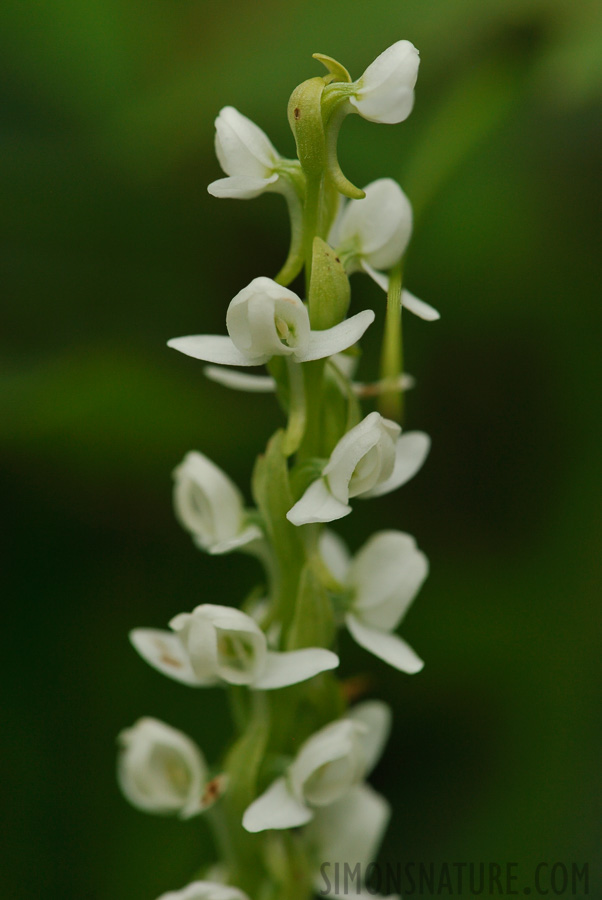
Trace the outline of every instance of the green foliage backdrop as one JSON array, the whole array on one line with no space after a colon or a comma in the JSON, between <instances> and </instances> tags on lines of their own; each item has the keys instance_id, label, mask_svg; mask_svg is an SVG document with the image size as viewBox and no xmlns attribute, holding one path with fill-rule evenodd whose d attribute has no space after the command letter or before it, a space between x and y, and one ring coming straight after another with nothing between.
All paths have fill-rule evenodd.
<instances>
[{"instance_id":1,"label":"green foliage backdrop","mask_svg":"<svg viewBox=\"0 0 602 900\"><path fill-rule=\"evenodd\" d=\"M407 621L406 637L428 663L417 678L399 676L350 644L343 651L346 672L369 672L376 692L396 708L395 732L374 783L393 798L395 814L382 854L387 861L591 861L593 897L600 860L596 838L599 761L600 490L599 131L602 85L602 13L596 0L352 0L246 3L241 0L56 0L51 5L5 0L0 11L2 256L0 443L5 521L4 770L10 807L3 843L2 895L11 898L148 900L184 884L211 847L202 819L185 824L142 816L123 802L114 781L115 734L142 714L155 715L194 735L211 759L229 734L220 691L188 692L150 671L129 648L126 632L137 624L162 627L172 615L202 602L236 603L257 573L247 558L206 559L171 516L170 471L190 448L205 451L245 486L253 458L279 420L269 398L248 399L202 380L201 366L165 348L173 335L222 331L226 304L252 277L275 274L286 254L285 207L271 195L249 203L216 201L205 190L220 173L213 154L213 117L230 103L264 128L284 155L294 152L284 110L291 88L320 69L309 57L316 50L342 59L355 78L383 48L401 37L413 40L423 56L415 112L402 127L375 126L352 116L340 140L342 168L356 184L389 174L399 179L417 208L417 227L408 258L410 288L442 311L441 323L407 322L406 365L419 384L408 398L407 423L431 433L435 448L421 476L377 507L381 523L412 531L431 559L432 573ZM377 312L360 373L374 375L383 303L377 288L356 278L356 310L371 304ZM343 529L354 546L369 533L350 517Z\"/></svg>"}]
</instances>

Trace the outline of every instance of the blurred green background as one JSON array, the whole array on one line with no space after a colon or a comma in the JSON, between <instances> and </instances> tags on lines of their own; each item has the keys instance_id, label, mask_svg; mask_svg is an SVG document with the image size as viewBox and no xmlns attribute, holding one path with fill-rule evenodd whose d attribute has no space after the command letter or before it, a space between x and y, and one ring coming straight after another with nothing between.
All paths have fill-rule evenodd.
<instances>
[{"instance_id":1,"label":"blurred green background","mask_svg":"<svg viewBox=\"0 0 602 900\"><path fill-rule=\"evenodd\" d=\"M350 116L339 140L343 170L358 185L387 174L398 178L417 208L417 225L408 260L408 287L443 312L440 323L406 322L406 368L418 379L407 405L407 424L430 432L434 450L422 474L395 496L374 502L340 524L353 547L377 527L398 527L412 532L431 559L432 573L407 620L404 634L428 662L418 678L400 675L343 641L344 673L371 672L375 692L396 707L394 738L372 781L394 801L395 814L382 854L387 861L518 861L523 873L535 861L591 862L590 896L599 897L599 693L600 475L599 148L602 83L602 7L594 0L350 0L346 3L171 0L65 0L36 4L5 0L0 11L3 383L0 430L5 527L4 769L8 807L0 892L5 897L149 900L183 884L212 850L206 824L148 817L128 807L114 783L115 735L141 715L154 715L192 734L213 760L230 731L220 691L191 692L154 674L129 648L126 632L135 625L163 626L172 615L202 602L236 603L258 575L253 562L241 556L213 560L199 553L171 515L170 472L188 449L201 449L247 486L253 458L280 420L270 397L249 398L204 381L200 364L167 350L165 340L177 334L223 331L226 304L253 276L276 273L288 248L284 203L270 195L249 203L214 200L205 185L221 175L213 153L213 119L222 106L231 103L263 127L283 154L294 153L285 108L292 87L322 70L309 56L316 50L340 58L356 78L380 51L401 37L414 41L423 56L415 111L403 126L378 126ZM378 311L359 374L374 377L384 300L374 284L354 276L354 312L369 305Z\"/></svg>"}]
</instances>

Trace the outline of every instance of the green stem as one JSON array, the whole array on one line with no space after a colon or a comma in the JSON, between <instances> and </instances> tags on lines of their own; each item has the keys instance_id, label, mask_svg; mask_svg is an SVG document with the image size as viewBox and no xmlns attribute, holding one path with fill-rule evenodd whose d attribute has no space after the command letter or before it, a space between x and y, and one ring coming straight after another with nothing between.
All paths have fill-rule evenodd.
<instances>
[{"instance_id":1,"label":"green stem","mask_svg":"<svg viewBox=\"0 0 602 900\"><path fill-rule=\"evenodd\" d=\"M284 439L283 448L285 455L289 456L296 452L300 445L306 429L306 399L303 370L301 365L297 363L290 356L286 358L289 381L289 415L287 428Z\"/></svg>"},{"instance_id":2,"label":"green stem","mask_svg":"<svg viewBox=\"0 0 602 900\"><path fill-rule=\"evenodd\" d=\"M381 362L381 378L386 385L387 381L392 385L391 389L385 389L381 395L378 404L379 410L384 417L400 422L403 415L403 393L401 388L397 389L393 386L401 375L403 365L402 318L402 266L401 261L391 270L390 275Z\"/></svg>"},{"instance_id":3,"label":"green stem","mask_svg":"<svg viewBox=\"0 0 602 900\"><path fill-rule=\"evenodd\" d=\"M306 190L303 223L303 250L305 261L305 267L306 295L309 296L309 289L311 278L313 247L313 241L319 230L320 205L324 176L322 172L318 175L307 175Z\"/></svg>"}]
</instances>

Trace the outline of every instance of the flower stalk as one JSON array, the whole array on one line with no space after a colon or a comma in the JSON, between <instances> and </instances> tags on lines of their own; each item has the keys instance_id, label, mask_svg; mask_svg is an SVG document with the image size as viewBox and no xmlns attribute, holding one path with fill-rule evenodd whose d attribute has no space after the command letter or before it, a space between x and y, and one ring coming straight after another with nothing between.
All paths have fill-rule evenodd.
<instances>
[{"instance_id":1,"label":"flower stalk","mask_svg":"<svg viewBox=\"0 0 602 900\"><path fill-rule=\"evenodd\" d=\"M399 531L378 532L353 556L328 524L352 513L355 503L394 491L419 472L431 445L423 431L401 433L402 390L409 380L402 372L401 306L428 320L439 317L434 309L402 289L402 261L411 233L411 206L399 186L389 178L358 189L341 173L335 149L344 116L356 112L371 122L400 123L411 111L419 58L410 42L400 40L378 57L354 83L342 63L317 53L328 74L306 80L292 93L287 112L299 159L283 159L263 131L232 107L223 108L216 121L216 153L226 176L208 186L213 196L249 199L265 191L284 195L291 220L291 249L276 278L257 276L232 299L226 311L226 335L192 335L169 340L169 347L210 364L206 376L231 389L275 393L286 417L252 467L252 508L226 473L201 453L192 451L174 471L176 517L200 550L213 554L247 552L264 568L264 581L241 603L220 604L208 595L192 611L176 614L166 628L135 628L129 636L136 651L154 670L190 688L225 690L229 696L234 732L232 744L215 763L207 762L196 742L167 724L146 718L120 734L120 782L127 799L145 811L186 817L203 813L216 838L217 864L164 900L308 900L320 889L320 864L330 858L354 865L372 860L389 817L388 804L365 781L384 749L392 717L386 704L374 699L361 702L336 678L338 631L345 628L362 648L408 675L420 671L424 662L395 632L427 575L428 563L411 536ZM370 308L349 316L351 274L365 271L388 295L379 382L365 385L353 382L358 343L376 316ZM304 270L306 300L287 287ZM377 397L380 411L361 412L360 398ZM263 366L268 374L251 374L248 369Z\"/></svg>"}]
</instances>

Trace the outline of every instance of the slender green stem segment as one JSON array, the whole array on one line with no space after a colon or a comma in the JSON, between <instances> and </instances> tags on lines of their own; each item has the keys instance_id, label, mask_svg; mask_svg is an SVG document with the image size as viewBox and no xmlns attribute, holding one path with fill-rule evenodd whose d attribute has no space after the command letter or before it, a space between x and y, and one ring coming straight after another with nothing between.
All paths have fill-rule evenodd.
<instances>
[{"instance_id":1,"label":"slender green stem segment","mask_svg":"<svg viewBox=\"0 0 602 900\"><path fill-rule=\"evenodd\" d=\"M403 392L398 382L403 369L402 312L402 266L401 261L391 270L387 298L387 304L381 362L381 378L386 387L379 399L379 410L384 417L401 422L403 414Z\"/></svg>"}]
</instances>

